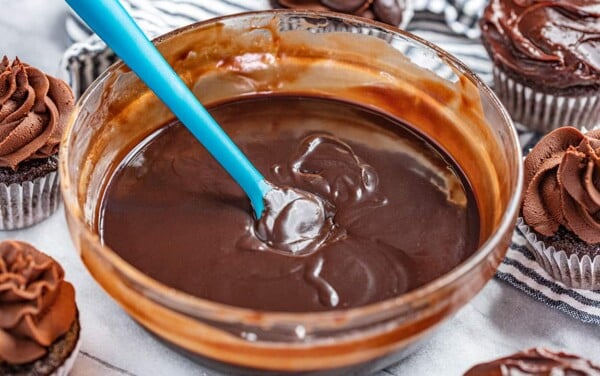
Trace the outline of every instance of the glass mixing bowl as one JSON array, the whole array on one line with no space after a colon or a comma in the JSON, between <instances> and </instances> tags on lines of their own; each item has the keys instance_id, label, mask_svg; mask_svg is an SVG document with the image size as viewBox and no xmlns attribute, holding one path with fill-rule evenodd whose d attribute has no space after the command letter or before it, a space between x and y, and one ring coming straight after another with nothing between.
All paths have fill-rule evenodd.
<instances>
[{"instance_id":1,"label":"glass mixing bowl","mask_svg":"<svg viewBox=\"0 0 600 376\"><path fill-rule=\"evenodd\" d=\"M358 308L320 313L261 312L215 303L170 288L141 273L102 242L97 228L100 202L106 183L122 159L142 140L174 117L121 62L112 66L80 97L60 149L60 174L69 229L77 249L93 277L139 324L171 345L219 369L242 372L361 374L384 367L408 354L420 340L469 301L494 274L508 247L519 205L522 182L521 154L516 133L509 117L489 88L464 65L436 46L407 33L382 24L350 16L297 11L270 11L223 17L185 27L158 38L155 43L181 77L206 105L246 95L269 95L275 93L302 93L346 99L397 117L414 126L445 149L462 169L473 189L480 210L480 246L472 256L445 275L413 291L382 302Z\"/></svg>"}]
</instances>

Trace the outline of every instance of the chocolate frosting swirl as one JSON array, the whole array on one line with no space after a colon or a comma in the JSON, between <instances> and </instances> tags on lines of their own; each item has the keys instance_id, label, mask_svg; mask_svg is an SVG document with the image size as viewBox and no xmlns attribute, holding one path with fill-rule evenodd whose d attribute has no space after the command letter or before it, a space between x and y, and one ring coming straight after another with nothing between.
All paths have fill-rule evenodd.
<instances>
[{"instance_id":1,"label":"chocolate frosting swirl","mask_svg":"<svg viewBox=\"0 0 600 376\"><path fill-rule=\"evenodd\" d=\"M403 19L403 14L406 7L406 0L271 0L274 5L288 8L313 10L320 11L332 11L353 14L387 23L396 26L400 25Z\"/></svg>"},{"instance_id":2,"label":"chocolate frosting swirl","mask_svg":"<svg viewBox=\"0 0 600 376\"><path fill-rule=\"evenodd\" d=\"M542 235L553 236L561 225L577 235L580 239L589 243L600 243L600 129L584 134L572 127L562 127L552 132L542 139L532 150L525 160L525 193L522 214L527 224Z\"/></svg>"},{"instance_id":3,"label":"chocolate frosting swirl","mask_svg":"<svg viewBox=\"0 0 600 376\"><path fill-rule=\"evenodd\" d=\"M64 272L59 264L27 243L15 241L5 241L0 244L0 364L4 362L15 365L29 363L44 356L52 343L67 332L76 318L76 309L74 297L74 290L71 284L63 280Z\"/></svg>"},{"instance_id":4,"label":"chocolate frosting swirl","mask_svg":"<svg viewBox=\"0 0 600 376\"><path fill-rule=\"evenodd\" d=\"M6 167L16 170L19 163L28 160L46 158L57 153L58 147L67 119L73 108L74 104L73 95L69 87L65 82L44 74L39 70L21 62L17 58L11 64L6 55L0 63L0 167Z\"/></svg>"},{"instance_id":5,"label":"chocolate frosting swirl","mask_svg":"<svg viewBox=\"0 0 600 376\"><path fill-rule=\"evenodd\" d=\"M600 2L596 0L491 0L485 10L480 22L484 44L496 64L521 77L545 87L561 89L581 86L586 87L600 88Z\"/></svg>"},{"instance_id":6,"label":"chocolate frosting swirl","mask_svg":"<svg viewBox=\"0 0 600 376\"><path fill-rule=\"evenodd\" d=\"M541 348L534 348L503 358L487 363L477 365L466 372L464 376L490 376L494 375L505 376L523 376L532 375L541 376L564 375L582 376L589 375L600 375L600 367L587 360L581 358L577 356L561 352L556 352Z\"/></svg>"}]
</instances>

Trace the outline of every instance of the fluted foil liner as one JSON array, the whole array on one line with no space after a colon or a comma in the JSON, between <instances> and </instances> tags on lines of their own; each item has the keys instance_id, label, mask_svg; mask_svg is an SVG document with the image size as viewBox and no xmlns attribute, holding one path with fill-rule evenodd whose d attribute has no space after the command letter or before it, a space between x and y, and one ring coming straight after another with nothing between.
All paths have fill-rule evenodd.
<instances>
[{"instance_id":1,"label":"fluted foil liner","mask_svg":"<svg viewBox=\"0 0 600 376\"><path fill-rule=\"evenodd\" d=\"M0 183L0 230L12 230L27 227L35 224L47 218L57 210L60 204L59 176L57 171L53 171L43 176L30 181L26 181L21 183L15 183L8 185Z\"/></svg>"},{"instance_id":2,"label":"fluted foil liner","mask_svg":"<svg viewBox=\"0 0 600 376\"><path fill-rule=\"evenodd\" d=\"M588 254L581 257L575 254L570 254L563 250L558 250L552 246L547 247L545 243L537 238L536 234L526 223L520 216L517 221L517 227L527 240L527 246L532 252L537 262L556 280L570 287L574 288L592 290L600 289L600 256L596 256L592 259Z\"/></svg>"},{"instance_id":3,"label":"fluted foil liner","mask_svg":"<svg viewBox=\"0 0 600 376\"><path fill-rule=\"evenodd\" d=\"M581 129L582 127L591 128L600 123L600 96L598 92L577 96L560 96L541 92L514 80L499 68L495 66L493 70L494 82L494 90L514 121L518 122L531 130L542 133L547 133L559 127L567 125Z\"/></svg>"}]
</instances>

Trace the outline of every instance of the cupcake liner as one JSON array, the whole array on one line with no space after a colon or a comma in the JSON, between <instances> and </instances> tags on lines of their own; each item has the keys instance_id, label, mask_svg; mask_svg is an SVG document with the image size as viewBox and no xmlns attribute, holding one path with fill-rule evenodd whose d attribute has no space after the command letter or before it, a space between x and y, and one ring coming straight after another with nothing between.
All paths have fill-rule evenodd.
<instances>
[{"instance_id":1,"label":"cupcake liner","mask_svg":"<svg viewBox=\"0 0 600 376\"><path fill-rule=\"evenodd\" d=\"M532 252L538 264L556 280L570 287L574 288L592 290L600 289L600 256L595 256L593 259L588 255L579 256L575 254L570 254L563 250L558 250L551 246L547 247L545 243L537 238L536 234L526 223L520 216L517 221L517 227L527 240L527 246Z\"/></svg>"},{"instance_id":2,"label":"cupcake liner","mask_svg":"<svg viewBox=\"0 0 600 376\"><path fill-rule=\"evenodd\" d=\"M69 356L60 367L53 372L50 376L68 376L75 363L75 361L80 350L82 340L81 339L81 333L73 350Z\"/></svg>"},{"instance_id":3,"label":"cupcake liner","mask_svg":"<svg viewBox=\"0 0 600 376\"><path fill-rule=\"evenodd\" d=\"M493 68L494 83L494 90L514 121L519 122L529 129L537 132L546 133L561 126L570 125L581 129L582 127L591 128L600 122L600 94L592 92L588 95L570 96L556 95L542 92L518 82L497 67Z\"/></svg>"},{"instance_id":4,"label":"cupcake liner","mask_svg":"<svg viewBox=\"0 0 600 376\"><path fill-rule=\"evenodd\" d=\"M43 176L30 181L26 181L21 183L14 183L9 185L0 183L0 230L12 230L27 227L37 223L48 217L58 209L60 202L59 179L57 171L53 171Z\"/></svg>"}]
</instances>

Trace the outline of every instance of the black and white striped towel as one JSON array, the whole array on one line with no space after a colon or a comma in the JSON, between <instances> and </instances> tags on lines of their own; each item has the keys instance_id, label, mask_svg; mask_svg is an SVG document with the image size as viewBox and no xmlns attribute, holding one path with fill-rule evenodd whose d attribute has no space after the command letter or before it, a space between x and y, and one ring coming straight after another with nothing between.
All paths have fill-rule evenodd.
<instances>
[{"instance_id":1,"label":"black and white striped towel","mask_svg":"<svg viewBox=\"0 0 600 376\"><path fill-rule=\"evenodd\" d=\"M460 59L486 82L492 84L491 63L479 39L478 18L487 0L412 0L414 11L406 29L440 46ZM556 282L538 266L533 256L525 246L525 240L516 229L506 258L498 270L497 277L533 297L582 321L600 325L600 291L589 291L570 289ZM270 9L269 0L121 0L149 37L154 37L181 26L217 16L241 12ZM95 35L75 16L71 15L67 20L66 27L73 44L65 53L62 64L75 92L79 94L103 71L115 61L115 57ZM527 151L536 143L540 136L530 132L519 130L522 149Z\"/></svg>"}]
</instances>

